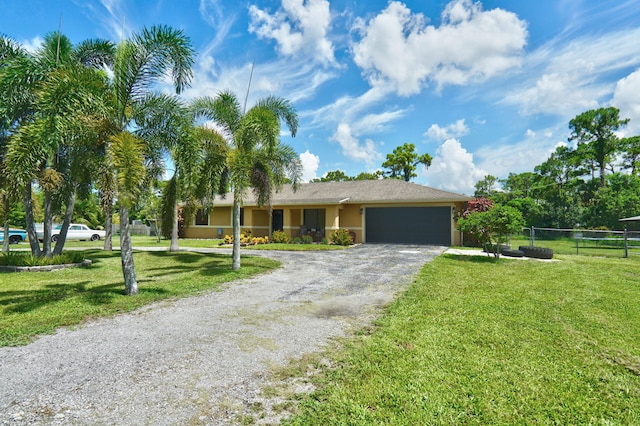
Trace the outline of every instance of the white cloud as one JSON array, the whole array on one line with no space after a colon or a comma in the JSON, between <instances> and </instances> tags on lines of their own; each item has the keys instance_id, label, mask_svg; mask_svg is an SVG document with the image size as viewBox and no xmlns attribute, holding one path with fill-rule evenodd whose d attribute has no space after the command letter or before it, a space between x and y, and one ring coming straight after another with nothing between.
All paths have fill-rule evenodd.
<instances>
[{"instance_id":1,"label":"white cloud","mask_svg":"<svg viewBox=\"0 0 640 426\"><path fill-rule=\"evenodd\" d=\"M448 139L457 138L467 135L469 133L469 129L466 125L464 119L460 119L453 123L448 125L444 127L441 127L437 124L433 124L424 135L432 139L439 141L444 141Z\"/></svg>"},{"instance_id":2,"label":"white cloud","mask_svg":"<svg viewBox=\"0 0 640 426\"><path fill-rule=\"evenodd\" d=\"M630 118L630 122L624 132L626 136L634 136L640 134L640 99L637 94L640 93L640 68L617 82L612 102L612 105L620 109L620 118Z\"/></svg>"},{"instance_id":3,"label":"white cloud","mask_svg":"<svg viewBox=\"0 0 640 426\"><path fill-rule=\"evenodd\" d=\"M372 86L382 83L391 83L399 95L411 95L419 92L428 81L434 81L439 88L447 84L463 85L472 81L485 80L520 64L522 51L525 45L527 36L526 24L514 14L501 9L483 11L481 3L470 0L455 0L447 5L442 15L442 24L438 27L426 24L427 20L421 13L413 14L403 3L392 1L385 10L367 22L359 19L354 27L361 34L361 39L352 45L354 60L369 80Z\"/></svg>"},{"instance_id":4,"label":"white cloud","mask_svg":"<svg viewBox=\"0 0 640 426\"><path fill-rule=\"evenodd\" d=\"M440 145L433 160L431 165L424 174L427 178L427 184L430 186L450 191L472 195L475 191L475 184L489 173L474 164L473 155L466 150L457 139L449 139Z\"/></svg>"},{"instance_id":5,"label":"white cloud","mask_svg":"<svg viewBox=\"0 0 640 426\"><path fill-rule=\"evenodd\" d=\"M40 36L36 36L30 40L26 40L19 43L24 49L31 53L35 53L42 45L44 41Z\"/></svg>"},{"instance_id":6,"label":"white cloud","mask_svg":"<svg viewBox=\"0 0 640 426\"><path fill-rule=\"evenodd\" d=\"M250 5L249 12L251 20L249 28L249 32L256 33L259 37L276 40L279 53L285 56L309 55L318 62L325 65L336 65L334 53L334 46L327 36L331 23L330 5L328 0L282 0L282 8L273 14L260 9L254 5Z\"/></svg>"},{"instance_id":7,"label":"white cloud","mask_svg":"<svg viewBox=\"0 0 640 426\"><path fill-rule=\"evenodd\" d=\"M339 143L342 148L343 154L350 159L364 162L370 165L381 160L382 156L378 151L376 144L373 140L367 139L363 142L359 141L358 134L354 134L353 130L349 124L345 123L341 123L331 138L331 140Z\"/></svg>"},{"instance_id":8,"label":"white cloud","mask_svg":"<svg viewBox=\"0 0 640 426\"><path fill-rule=\"evenodd\" d=\"M528 129L524 139L515 143L507 145L493 144L485 146L475 151L476 162L481 169L488 170L491 175L501 178L506 178L510 173L532 172L534 167L546 161L559 144L566 144L568 133L565 125L552 129L547 129L536 132Z\"/></svg>"},{"instance_id":9,"label":"white cloud","mask_svg":"<svg viewBox=\"0 0 640 426\"><path fill-rule=\"evenodd\" d=\"M334 73L314 67L312 63L302 63L277 60L269 63L255 64L249 97L248 106L253 105L257 99L274 94L285 98L295 104L301 100L311 98L322 84L336 77ZM185 90L184 95L187 99L205 95L214 96L222 90L231 90L243 100L246 94L250 76L252 63L248 63L238 66L230 66L225 63L217 63L212 56L201 56L198 60L194 69L193 86Z\"/></svg>"},{"instance_id":10,"label":"white cloud","mask_svg":"<svg viewBox=\"0 0 640 426\"><path fill-rule=\"evenodd\" d=\"M613 72L618 72L640 65L637 40L640 39L640 28L574 38L569 41L556 39L539 48L527 56L524 68L528 70L529 75L523 77L503 100L506 104L518 106L522 114L554 114L567 117L572 117L585 110L600 107L611 95L614 88L608 76Z\"/></svg>"},{"instance_id":11,"label":"white cloud","mask_svg":"<svg viewBox=\"0 0 640 426\"><path fill-rule=\"evenodd\" d=\"M313 179L317 178L317 171L319 166L320 160L319 156L312 154L308 149L305 152L299 155L299 157L303 167L302 182L308 182Z\"/></svg>"},{"instance_id":12,"label":"white cloud","mask_svg":"<svg viewBox=\"0 0 640 426\"><path fill-rule=\"evenodd\" d=\"M216 35L205 48L201 56L210 56L216 49L222 45L230 30L236 18L228 11L223 9L219 1L215 0L200 0L199 11L201 18L212 28L216 30Z\"/></svg>"}]
</instances>

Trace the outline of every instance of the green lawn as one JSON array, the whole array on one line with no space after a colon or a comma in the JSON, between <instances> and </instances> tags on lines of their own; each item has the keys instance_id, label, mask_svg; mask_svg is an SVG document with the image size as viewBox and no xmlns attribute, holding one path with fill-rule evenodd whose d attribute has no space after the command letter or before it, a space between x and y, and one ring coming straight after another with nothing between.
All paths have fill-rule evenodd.
<instances>
[{"instance_id":1,"label":"green lawn","mask_svg":"<svg viewBox=\"0 0 640 426\"><path fill-rule=\"evenodd\" d=\"M300 251L339 250L346 248L342 246L323 244L281 244L272 243L242 247L242 250L277 250ZM221 239L179 239L179 247L200 248L220 248ZM134 247L150 247L169 248L170 240L162 239L158 242L156 237L137 236L133 235L132 242ZM67 241L65 244L65 249L102 249L104 246L104 239L97 241ZM22 242L17 245L12 245L11 250L18 249L29 250L29 242ZM119 250L120 244L119 235L114 235L112 242L114 248ZM222 246L224 247L231 248L231 246Z\"/></svg>"},{"instance_id":2,"label":"green lawn","mask_svg":"<svg viewBox=\"0 0 640 426\"><path fill-rule=\"evenodd\" d=\"M231 255L155 252L135 252L134 258L140 294L136 296L123 296L124 288L119 252L105 252L98 250L87 250L86 257L94 262L90 268L71 269L49 272L0 273L0 346L26 344L36 335L51 332L59 327L77 324L87 319L129 311L149 303L164 299L191 295L216 288L222 283L269 271L278 266L278 262L269 259L254 257L243 258L241 271L231 271Z\"/></svg>"},{"instance_id":3,"label":"green lawn","mask_svg":"<svg viewBox=\"0 0 640 426\"><path fill-rule=\"evenodd\" d=\"M132 235L132 242L135 247L158 247L169 248L170 240L161 238L159 243L155 237L149 237L136 235ZM179 239L179 247L208 248L218 247L220 239ZM104 239L96 241L69 241L65 242L65 249L69 248L100 249L104 247ZM119 235L114 235L112 240L113 248L120 248L120 242ZM28 249L30 244L27 242L23 242L16 246L12 246L12 248L16 247Z\"/></svg>"},{"instance_id":4,"label":"green lawn","mask_svg":"<svg viewBox=\"0 0 640 426\"><path fill-rule=\"evenodd\" d=\"M614 257L621 258L625 256L623 241L614 241L579 240L576 248L576 240L567 238L550 240L551 239L538 239L535 240L535 246L544 247L553 249L555 254L564 254L573 255L577 254L587 256L597 256ZM530 245L529 237L516 237L511 239L510 244L512 248L517 248L522 245ZM635 257L640 256L640 247L638 247L638 242L633 241L629 243L630 245L628 253L630 257Z\"/></svg>"},{"instance_id":5,"label":"green lawn","mask_svg":"<svg viewBox=\"0 0 640 426\"><path fill-rule=\"evenodd\" d=\"M325 367L312 379L319 390L299 401L299 415L284 423L294 425L306 425L547 424L640 424L640 262L637 258L625 259L562 256L554 263L507 260L496 262L486 257L444 255L424 267L411 287L389 307L373 328L346 342L336 353L324 354L332 359L332 368Z\"/></svg>"}]
</instances>

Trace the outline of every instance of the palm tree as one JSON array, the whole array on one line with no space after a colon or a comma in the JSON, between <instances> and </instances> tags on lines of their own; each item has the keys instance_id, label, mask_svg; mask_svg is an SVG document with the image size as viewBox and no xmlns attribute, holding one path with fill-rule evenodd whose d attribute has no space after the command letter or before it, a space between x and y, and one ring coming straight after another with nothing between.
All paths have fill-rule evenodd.
<instances>
[{"instance_id":1,"label":"palm tree","mask_svg":"<svg viewBox=\"0 0 640 426\"><path fill-rule=\"evenodd\" d=\"M34 54L30 54L19 48L3 50L0 72L0 107L8 124L10 136L7 152L7 174L12 182L23 189L28 231L33 254L50 256L62 251L66 233L73 212L76 190L79 185L90 181L87 165L94 154L96 145L99 141L93 128L106 117L103 107L107 84L106 74L98 69L113 55L113 46L110 42L99 40L88 40L74 47L66 37L59 33L48 34L41 48ZM33 182L37 180L45 195L45 233L42 252L38 244L33 221L31 194ZM52 253L50 237L54 212L66 204L61 237ZM12 44L5 40L0 45L9 48Z\"/></svg>"},{"instance_id":2,"label":"palm tree","mask_svg":"<svg viewBox=\"0 0 640 426\"><path fill-rule=\"evenodd\" d=\"M103 204L111 206L113 201L108 197L117 189L120 212L121 252L126 294L133 295L138 293L130 236L128 217L137 189L131 184L137 182L141 185L147 172L144 166L158 161L159 135L163 131L171 131L167 120L162 120L162 113L155 117L152 111L162 111L161 105L169 102L169 98L152 94L150 88L168 74L171 76L176 93L180 93L188 84L192 76L191 69L194 51L188 38L183 32L166 26L153 26L122 41L117 45L113 68L114 120L117 131L110 140L112 146L109 150L108 160L116 172L116 177L106 176L100 181L109 183L107 190L102 189L107 199ZM110 170L108 166L102 170Z\"/></svg>"},{"instance_id":3,"label":"palm tree","mask_svg":"<svg viewBox=\"0 0 640 426\"><path fill-rule=\"evenodd\" d=\"M199 126L189 125L182 140L170 150L175 168L174 174L164 188L162 196L162 231L165 236L169 235L171 240L170 251L178 251L178 201L182 201L184 205L184 211L189 213L194 211L197 203L204 205L208 210L215 195L219 193L226 165L227 145L221 134L214 130Z\"/></svg>"},{"instance_id":4,"label":"palm tree","mask_svg":"<svg viewBox=\"0 0 640 426\"><path fill-rule=\"evenodd\" d=\"M252 108L245 112L233 92L223 91L214 98L205 97L195 100L193 105L197 115L214 121L221 129L229 144L227 160L227 172L234 196L233 215L233 253L232 270L240 269L240 209L246 191L251 188L256 196L259 205L270 205L272 193L280 188L288 176L296 189L300 179L302 167L298 157L292 148L280 142L280 125L283 120L294 137L298 126L298 118L292 103L282 98L271 96L259 100Z\"/></svg>"}]
</instances>

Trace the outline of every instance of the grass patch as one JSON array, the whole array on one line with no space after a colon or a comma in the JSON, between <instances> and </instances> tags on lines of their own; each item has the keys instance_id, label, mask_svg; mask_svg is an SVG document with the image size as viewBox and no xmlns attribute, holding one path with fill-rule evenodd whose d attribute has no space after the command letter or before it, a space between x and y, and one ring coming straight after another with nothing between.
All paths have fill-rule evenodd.
<instances>
[{"instance_id":1,"label":"grass patch","mask_svg":"<svg viewBox=\"0 0 640 426\"><path fill-rule=\"evenodd\" d=\"M59 255L54 256L50 258L44 257L38 257L34 256L29 252L19 251L21 252L14 252L2 253L0 256L0 266L44 266L68 264L75 263L81 263L84 259L84 253L80 252L64 252Z\"/></svg>"},{"instance_id":2,"label":"grass patch","mask_svg":"<svg viewBox=\"0 0 640 426\"><path fill-rule=\"evenodd\" d=\"M170 239L160 239L159 243L155 236L148 236L132 235L132 244L136 247L157 247L168 248L170 244ZM204 248L209 248L218 247L220 239L178 239L179 247ZM93 241L65 241L65 249L70 248L99 249L104 247L104 239ZM120 248L120 240L119 235L113 235L112 242L114 248ZM29 248L29 242L23 242L19 244L19 248Z\"/></svg>"},{"instance_id":3,"label":"grass patch","mask_svg":"<svg viewBox=\"0 0 640 426\"><path fill-rule=\"evenodd\" d=\"M559 254L588 256L605 257L624 258L624 246L622 241L618 241L614 243L606 241L578 240L577 247L575 239L562 238L556 239L546 239L536 238L534 246L553 249L555 254ZM511 247L516 249L520 246L530 246L530 240L526 237L513 237L510 242ZM630 246L628 252L629 256L636 256L640 255L640 251L637 242L629 242Z\"/></svg>"},{"instance_id":4,"label":"grass patch","mask_svg":"<svg viewBox=\"0 0 640 426\"><path fill-rule=\"evenodd\" d=\"M343 348L332 355L334 367L325 369L312 380L319 390L299 399L299 414L284 423L290 425L367 424L405 425L413 424L640 424L640 288L637 277L640 265L636 259L595 258L578 256L561 256L561 262L497 262L489 258L443 255L424 267L410 288L389 307L373 328L345 342Z\"/></svg>"},{"instance_id":5,"label":"grass patch","mask_svg":"<svg viewBox=\"0 0 640 426\"><path fill-rule=\"evenodd\" d=\"M92 259L93 265L87 268L40 272L0 273L0 346L28 344L34 336L54 331L58 327L79 324L87 319L130 311L150 303L165 299L192 295L217 288L220 284L272 270L280 263L266 258L248 257L242 259L242 268L238 271L231 271L231 258L227 255L193 253L187 252L174 253L164 252L134 252L134 259L140 294L136 296L125 296L119 252L105 252L97 250L81 251L83 258Z\"/></svg>"}]
</instances>

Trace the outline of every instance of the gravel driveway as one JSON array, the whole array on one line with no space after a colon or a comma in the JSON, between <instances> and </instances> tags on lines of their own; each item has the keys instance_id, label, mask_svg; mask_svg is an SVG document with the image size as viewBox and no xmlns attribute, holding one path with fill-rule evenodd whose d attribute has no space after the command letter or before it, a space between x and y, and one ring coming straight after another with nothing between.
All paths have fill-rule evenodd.
<instances>
[{"instance_id":1,"label":"gravel driveway","mask_svg":"<svg viewBox=\"0 0 640 426\"><path fill-rule=\"evenodd\" d=\"M121 425L236 424L239 414L246 413L255 402L261 400L260 389L269 383L269 368L323 348L331 337L342 336L370 322L380 306L387 303L408 284L422 265L444 251L443 247L378 245L363 245L348 250L315 252L253 252L249 254L274 258L283 262L283 267L271 273L227 285L223 290L194 297L155 304L131 313L94 321L72 329L61 329L56 334L44 336L27 346L0 348L0 424L76 424Z\"/></svg>"}]
</instances>

